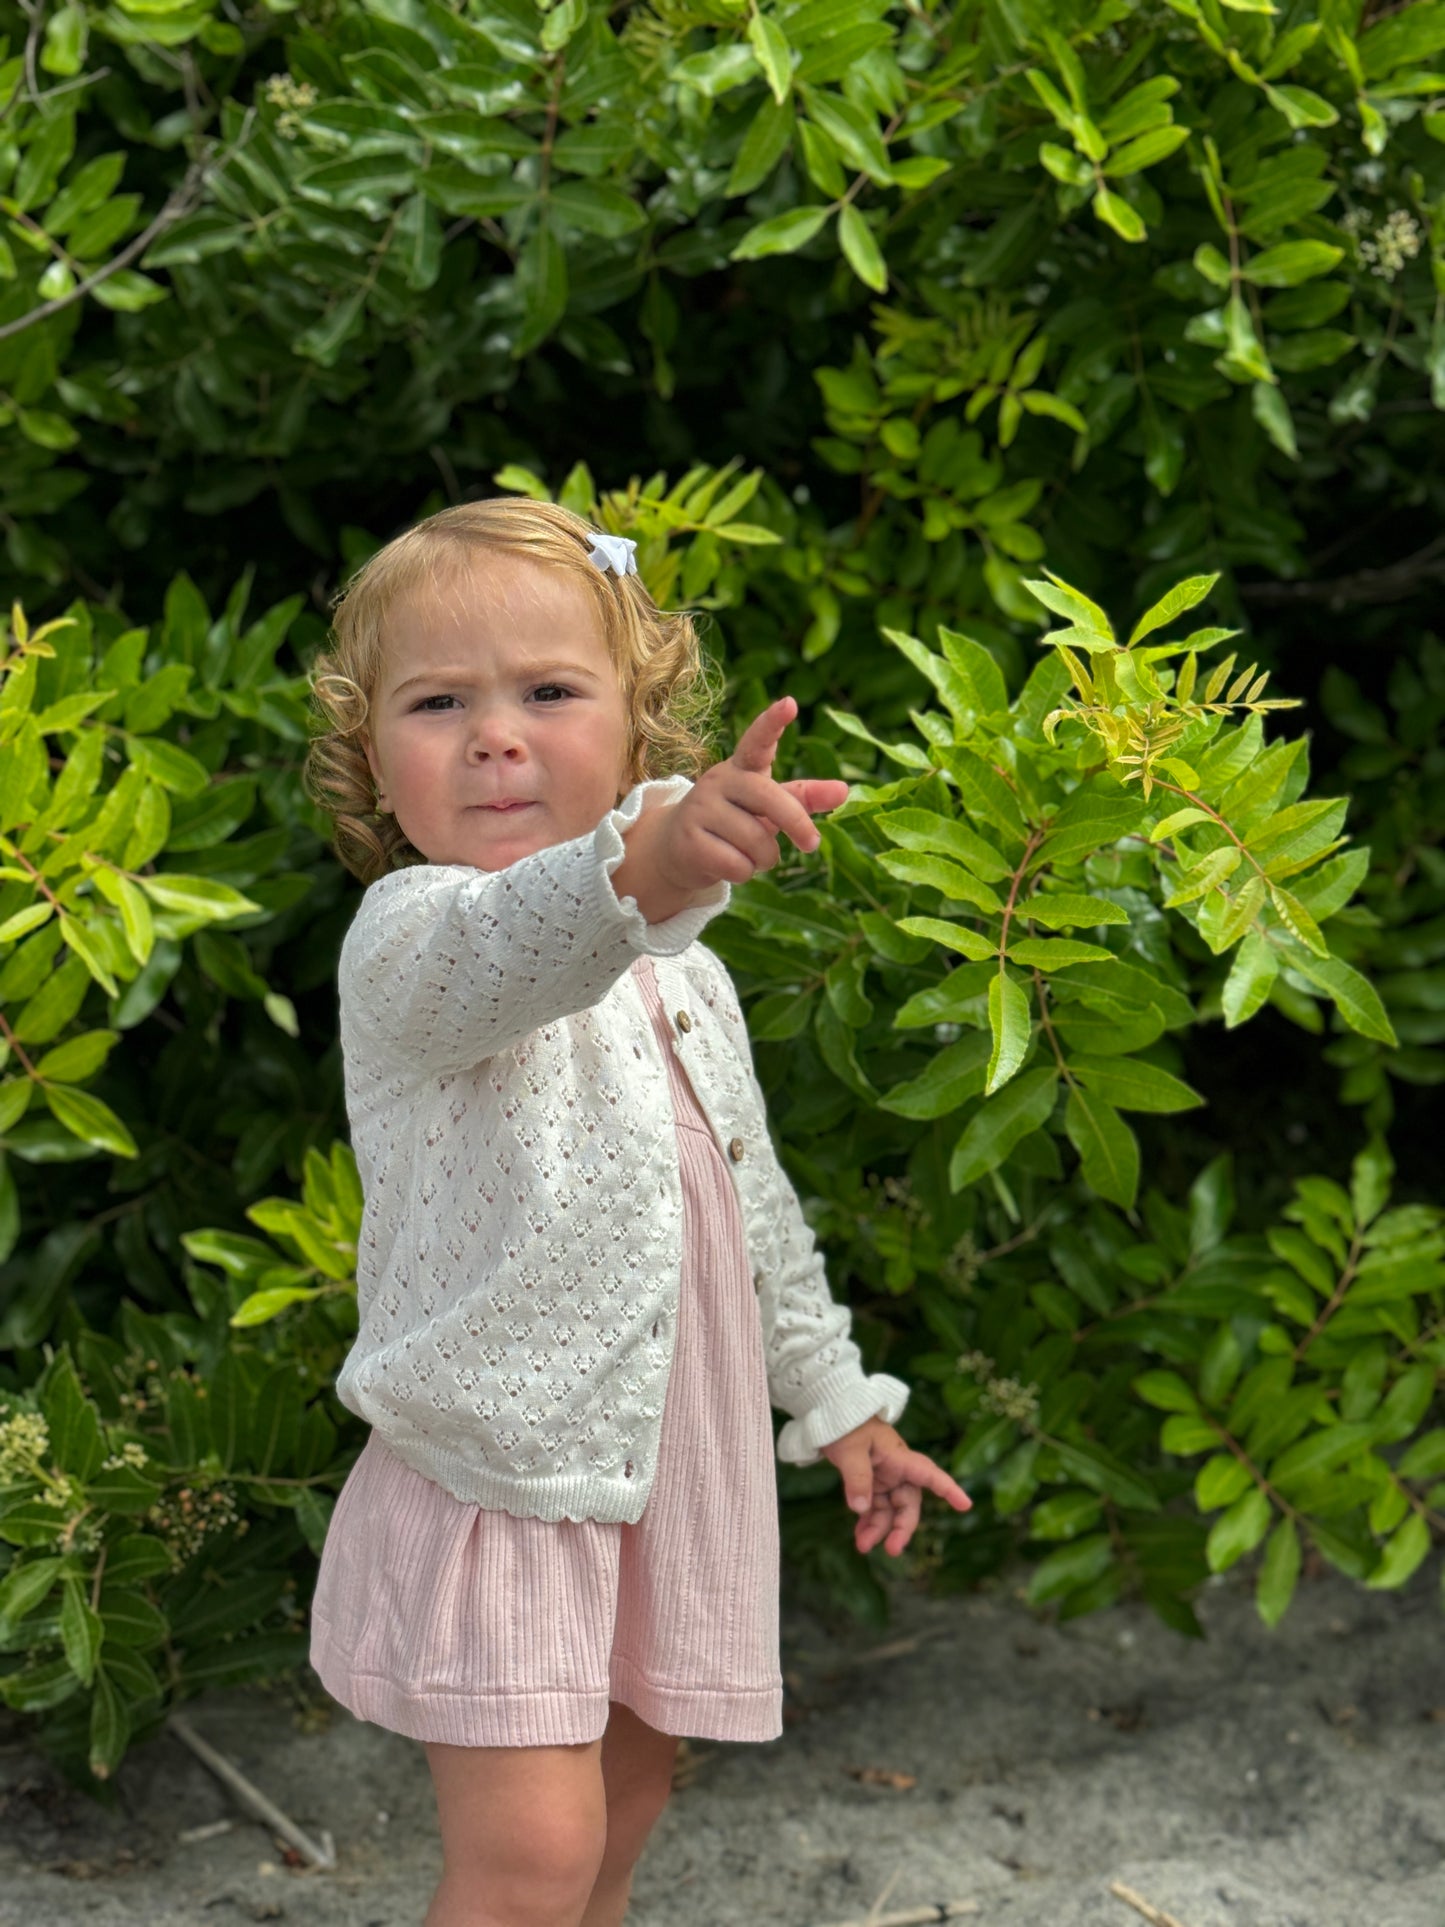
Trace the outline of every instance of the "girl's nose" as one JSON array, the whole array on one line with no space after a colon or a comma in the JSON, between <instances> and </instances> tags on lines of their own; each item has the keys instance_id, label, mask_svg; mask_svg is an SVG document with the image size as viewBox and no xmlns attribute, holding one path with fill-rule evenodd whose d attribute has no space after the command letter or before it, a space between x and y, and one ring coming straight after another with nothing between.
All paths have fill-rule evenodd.
<instances>
[{"instance_id":1,"label":"girl's nose","mask_svg":"<svg viewBox=\"0 0 1445 1927\"><path fill-rule=\"evenodd\" d=\"M519 719L505 709L477 715L470 734L470 746L473 751L481 749L491 756L512 754L522 746L522 731Z\"/></svg>"}]
</instances>

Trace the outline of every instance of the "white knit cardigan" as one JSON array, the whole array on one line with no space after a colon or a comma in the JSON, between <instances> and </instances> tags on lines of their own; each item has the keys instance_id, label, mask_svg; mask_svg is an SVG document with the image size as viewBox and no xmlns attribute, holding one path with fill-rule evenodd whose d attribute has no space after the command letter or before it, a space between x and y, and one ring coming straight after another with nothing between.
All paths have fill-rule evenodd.
<instances>
[{"instance_id":1,"label":"white knit cardigan","mask_svg":"<svg viewBox=\"0 0 1445 1927\"><path fill-rule=\"evenodd\" d=\"M740 1205L761 1320L771 1403L791 1415L776 1441L779 1458L802 1466L871 1415L897 1421L910 1395L902 1380L863 1372L848 1308L832 1300L811 1229L773 1148L741 1008L728 971L697 934L730 900L727 882L678 915L649 925L632 896L617 899L610 879L626 853L621 833L645 808L673 806L693 785L681 775L636 785L591 833L537 852L493 873L462 864L421 864L391 872L369 886L341 947L338 977L346 1104L365 1201L357 1264L359 1333L338 1377L338 1394L404 1461L463 1501L534 1518L637 1522L651 1489L677 1324L684 1208L667 1069L630 966L646 952L674 1027L671 1042L723 1153Z\"/></svg>"}]
</instances>

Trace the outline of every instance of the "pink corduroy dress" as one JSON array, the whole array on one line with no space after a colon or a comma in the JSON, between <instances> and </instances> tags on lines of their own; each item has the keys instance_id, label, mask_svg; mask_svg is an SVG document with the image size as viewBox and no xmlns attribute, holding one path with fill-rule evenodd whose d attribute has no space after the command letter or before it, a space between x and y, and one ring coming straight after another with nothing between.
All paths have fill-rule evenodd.
<instances>
[{"instance_id":1,"label":"pink corduroy dress","mask_svg":"<svg viewBox=\"0 0 1445 1927\"><path fill-rule=\"evenodd\" d=\"M677 1128L684 1224L678 1329L665 1400L656 1473L644 1512L636 1524L537 1519L463 1503L397 1459L374 1432L340 1493L326 1538L312 1609L311 1662L329 1694L359 1717L419 1740L469 1746L527 1746L590 1742L604 1734L611 1700L623 1702L661 1733L723 1740L767 1742L783 1732L779 1637L779 1536L773 1440L761 1327L739 1208L726 1165L675 1053L650 958L642 954L631 967L664 1052Z\"/></svg>"}]
</instances>

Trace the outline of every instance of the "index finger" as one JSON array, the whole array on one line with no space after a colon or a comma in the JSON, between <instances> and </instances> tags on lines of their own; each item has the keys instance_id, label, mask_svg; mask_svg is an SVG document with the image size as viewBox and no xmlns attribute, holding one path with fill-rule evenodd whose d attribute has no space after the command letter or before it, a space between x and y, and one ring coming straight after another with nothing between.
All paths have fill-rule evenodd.
<instances>
[{"instance_id":1,"label":"index finger","mask_svg":"<svg viewBox=\"0 0 1445 1927\"><path fill-rule=\"evenodd\" d=\"M795 719L797 712L796 700L788 694L779 698L752 720L739 738L731 759L740 767L750 771L769 772L783 731Z\"/></svg>"},{"instance_id":2,"label":"index finger","mask_svg":"<svg viewBox=\"0 0 1445 1927\"><path fill-rule=\"evenodd\" d=\"M946 1472L924 1454L916 1453L911 1456L908 1468L908 1476L914 1483L946 1500L960 1510L971 1510L973 1502L964 1489Z\"/></svg>"}]
</instances>

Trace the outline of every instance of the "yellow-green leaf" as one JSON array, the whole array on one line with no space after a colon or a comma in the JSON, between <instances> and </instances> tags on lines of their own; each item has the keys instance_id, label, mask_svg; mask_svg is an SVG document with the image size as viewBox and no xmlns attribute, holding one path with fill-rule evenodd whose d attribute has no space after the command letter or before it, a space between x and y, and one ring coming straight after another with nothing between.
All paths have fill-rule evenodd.
<instances>
[{"instance_id":1,"label":"yellow-green leaf","mask_svg":"<svg viewBox=\"0 0 1445 1927\"><path fill-rule=\"evenodd\" d=\"M78 1139L120 1156L135 1157L140 1154L130 1131L113 1111L92 1093L80 1091L64 1085L46 1084L43 1088L45 1101L56 1119Z\"/></svg>"},{"instance_id":2,"label":"yellow-green leaf","mask_svg":"<svg viewBox=\"0 0 1445 1927\"><path fill-rule=\"evenodd\" d=\"M1111 228L1126 242L1136 243L1146 239L1147 230L1144 221L1132 204L1101 185L1093 197L1092 205L1098 218Z\"/></svg>"}]
</instances>

